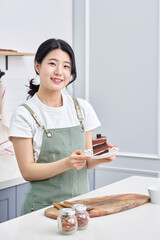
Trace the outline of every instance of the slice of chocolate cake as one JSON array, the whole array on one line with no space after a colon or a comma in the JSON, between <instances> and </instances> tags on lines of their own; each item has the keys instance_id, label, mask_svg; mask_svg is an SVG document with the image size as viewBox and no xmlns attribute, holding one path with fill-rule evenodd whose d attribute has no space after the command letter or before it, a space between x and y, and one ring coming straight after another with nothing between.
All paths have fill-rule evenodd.
<instances>
[{"instance_id":1,"label":"slice of chocolate cake","mask_svg":"<svg viewBox=\"0 0 160 240\"><path fill-rule=\"evenodd\" d=\"M105 136L101 136L101 134L97 134L95 139L92 140L93 152L94 155L100 155L108 152L109 151L108 149L107 142L107 138Z\"/></svg>"}]
</instances>

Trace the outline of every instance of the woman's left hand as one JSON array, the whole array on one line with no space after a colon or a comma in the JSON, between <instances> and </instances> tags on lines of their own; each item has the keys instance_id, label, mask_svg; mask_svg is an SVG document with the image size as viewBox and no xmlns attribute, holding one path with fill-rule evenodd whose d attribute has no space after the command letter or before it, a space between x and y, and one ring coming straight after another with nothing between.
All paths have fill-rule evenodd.
<instances>
[{"instance_id":1,"label":"woman's left hand","mask_svg":"<svg viewBox=\"0 0 160 240\"><path fill-rule=\"evenodd\" d=\"M106 158L98 159L99 164L105 163L113 161L116 157L116 154L115 154L111 156ZM119 147L117 145L113 145L109 143L107 143L108 147L110 148L115 147Z\"/></svg>"}]
</instances>

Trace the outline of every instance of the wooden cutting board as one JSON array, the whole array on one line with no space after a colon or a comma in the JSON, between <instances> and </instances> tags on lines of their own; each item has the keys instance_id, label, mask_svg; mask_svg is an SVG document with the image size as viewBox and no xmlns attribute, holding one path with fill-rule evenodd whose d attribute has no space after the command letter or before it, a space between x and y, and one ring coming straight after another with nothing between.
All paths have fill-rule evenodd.
<instances>
[{"instance_id":1,"label":"wooden cutting board","mask_svg":"<svg viewBox=\"0 0 160 240\"><path fill-rule=\"evenodd\" d=\"M116 213L128 210L144 204L150 201L150 200L149 196L138 194L121 194L117 195L112 195L99 197L83 199L74 201L74 203L77 203L84 204L89 208L94 208L88 212L91 218L94 217L102 216ZM57 219L57 218L59 214L59 210L53 206L45 210L45 216L46 216L50 218Z\"/></svg>"}]
</instances>

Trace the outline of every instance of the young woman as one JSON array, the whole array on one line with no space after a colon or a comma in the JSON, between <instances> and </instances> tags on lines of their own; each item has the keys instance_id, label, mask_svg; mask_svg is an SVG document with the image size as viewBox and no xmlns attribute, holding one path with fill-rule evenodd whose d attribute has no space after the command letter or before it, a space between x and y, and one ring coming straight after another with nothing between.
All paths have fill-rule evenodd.
<instances>
[{"instance_id":1,"label":"young woman","mask_svg":"<svg viewBox=\"0 0 160 240\"><path fill-rule=\"evenodd\" d=\"M102 163L111 161L116 157L114 156L105 159L95 160L91 159L84 154L83 150L92 148L92 130L101 125L91 105L86 100L72 98L71 96L62 94L61 90L67 86L76 79L76 70L75 59L73 51L69 44L62 40L50 39L41 44L37 51L35 58L35 70L40 78L40 85L35 85L33 79L30 81L29 100L17 108L12 117L9 136L13 144L16 156L20 170L24 179L30 182L24 203L22 209L22 214L24 214L50 205L54 202L62 201L84 193L88 191L88 184L87 169L94 168ZM110 144L110 147L114 146Z\"/></svg>"}]
</instances>

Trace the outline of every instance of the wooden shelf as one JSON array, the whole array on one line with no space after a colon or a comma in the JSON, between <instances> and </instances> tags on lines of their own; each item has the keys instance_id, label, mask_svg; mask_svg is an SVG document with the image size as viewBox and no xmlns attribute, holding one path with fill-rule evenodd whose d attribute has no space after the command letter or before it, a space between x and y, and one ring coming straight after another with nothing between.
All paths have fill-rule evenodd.
<instances>
[{"instance_id":1,"label":"wooden shelf","mask_svg":"<svg viewBox=\"0 0 160 240\"><path fill-rule=\"evenodd\" d=\"M5 51L0 51L0 55L13 56L11 55L18 56L35 56L35 54L33 53L27 53L19 52Z\"/></svg>"},{"instance_id":2,"label":"wooden shelf","mask_svg":"<svg viewBox=\"0 0 160 240\"><path fill-rule=\"evenodd\" d=\"M8 70L8 56L35 56L35 54L33 53L26 53L22 52L10 51L0 51L0 55L1 55L5 56L6 60L6 70Z\"/></svg>"}]
</instances>

